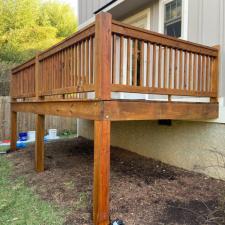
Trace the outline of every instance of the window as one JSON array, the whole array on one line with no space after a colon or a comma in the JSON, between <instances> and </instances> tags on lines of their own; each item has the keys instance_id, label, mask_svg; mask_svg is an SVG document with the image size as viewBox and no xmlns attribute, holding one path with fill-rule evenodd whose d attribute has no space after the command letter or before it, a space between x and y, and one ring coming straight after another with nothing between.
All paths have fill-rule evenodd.
<instances>
[{"instance_id":1,"label":"window","mask_svg":"<svg viewBox=\"0 0 225 225\"><path fill-rule=\"evenodd\" d=\"M170 1L164 5L164 33L170 36L176 37L179 38L182 36L182 0L173 0L171 1Z\"/></svg>"}]
</instances>

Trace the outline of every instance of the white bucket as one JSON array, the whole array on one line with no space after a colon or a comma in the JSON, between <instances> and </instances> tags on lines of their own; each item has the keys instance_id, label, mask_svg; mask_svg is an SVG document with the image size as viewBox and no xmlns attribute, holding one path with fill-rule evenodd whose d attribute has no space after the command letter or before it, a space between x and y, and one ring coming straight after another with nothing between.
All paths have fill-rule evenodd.
<instances>
[{"instance_id":1,"label":"white bucket","mask_svg":"<svg viewBox=\"0 0 225 225\"><path fill-rule=\"evenodd\" d=\"M57 129L49 129L48 132L48 138L51 139L56 139L57 137Z\"/></svg>"},{"instance_id":2,"label":"white bucket","mask_svg":"<svg viewBox=\"0 0 225 225\"><path fill-rule=\"evenodd\" d=\"M28 136L28 141L35 141L36 135L36 131L29 131L27 132Z\"/></svg>"}]
</instances>

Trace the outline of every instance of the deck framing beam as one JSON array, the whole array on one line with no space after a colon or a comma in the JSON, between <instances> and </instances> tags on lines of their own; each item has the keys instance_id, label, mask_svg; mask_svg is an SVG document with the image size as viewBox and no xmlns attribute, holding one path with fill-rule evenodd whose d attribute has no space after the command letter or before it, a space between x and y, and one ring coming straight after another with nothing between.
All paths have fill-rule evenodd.
<instances>
[{"instance_id":1,"label":"deck framing beam","mask_svg":"<svg viewBox=\"0 0 225 225\"><path fill-rule=\"evenodd\" d=\"M164 102L137 100L115 100L103 101L99 100L79 101L55 101L25 102L16 103L12 102L11 105L13 112L29 112L37 114L62 116L69 117L74 117L91 120L106 120L115 121L138 120L158 120L162 119L181 120L205 120L214 119L218 118L218 103L205 103L183 102Z\"/></svg>"},{"instance_id":2,"label":"deck framing beam","mask_svg":"<svg viewBox=\"0 0 225 225\"><path fill-rule=\"evenodd\" d=\"M133 100L131 101L123 100L118 101L108 101L104 102L104 113L103 118L113 121L141 120L160 120L164 119L179 120L205 120L218 118L218 103L205 103L183 102L174 102L170 101L166 102L148 101L137 101Z\"/></svg>"},{"instance_id":3,"label":"deck framing beam","mask_svg":"<svg viewBox=\"0 0 225 225\"><path fill-rule=\"evenodd\" d=\"M23 102L11 103L12 110L16 112L29 112L37 114L49 115L60 116L71 117L75 117L84 119L97 120L102 118L102 106L103 106L102 102L98 101L91 100L87 101L79 101L75 100L71 101L65 101L67 100L63 101L43 101Z\"/></svg>"}]
</instances>

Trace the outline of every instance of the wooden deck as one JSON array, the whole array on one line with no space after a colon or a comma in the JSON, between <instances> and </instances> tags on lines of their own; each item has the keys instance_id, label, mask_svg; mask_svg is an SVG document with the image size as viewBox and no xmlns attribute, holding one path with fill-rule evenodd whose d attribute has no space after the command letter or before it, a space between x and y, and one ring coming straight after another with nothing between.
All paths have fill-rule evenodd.
<instances>
[{"instance_id":1,"label":"wooden deck","mask_svg":"<svg viewBox=\"0 0 225 225\"><path fill-rule=\"evenodd\" d=\"M45 115L67 116L95 120L94 141L94 181L93 204L93 221L95 225L109 225L109 191L110 157L110 131L111 121L138 120L159 120L163 119L182 120L204 120L218 118L218 82L219 48L200 45L123 24L112 20L111 15L106 13L101 13L96 16L96 21L67 39L45 51L39 54L34 58L12 70L11 89L12 100L11 105L11 146L16 151L17 129L17 112L30 112L36 114L36 132L35 167L38 172L44 171L44 125ZM129 99L116 99L112 97L114 93L133 93L166 96L167 100L134 100L130 94ZM191 102L185 98L176 100L172 97L192 97ZM198 101L204 97L203 103Z\"/></svg>"}]
</instances>

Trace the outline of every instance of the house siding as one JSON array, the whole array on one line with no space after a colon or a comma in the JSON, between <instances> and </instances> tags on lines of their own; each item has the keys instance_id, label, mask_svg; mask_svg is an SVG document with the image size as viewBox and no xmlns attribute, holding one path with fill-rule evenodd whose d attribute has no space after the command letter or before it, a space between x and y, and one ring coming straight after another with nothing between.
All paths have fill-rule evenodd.
<instances>
[{"instance_id":1,"label":"house siding","mask_svg":"<svg viewBox=\"0 0 225 225\"><path fill-rule=\"evenodd\" d=\"M100 8L111 1L112 0L82 0L78 0L79 10L79 24L81 24L85 22L89 19L94 15L93 13Z\"/></svg>"},{"instance_id":2,"label":"house siding","mask_svg":"<svg viewBox=\"0 0 225 225\"><path fill-rule=\"evenodd\" d=\"M189 0L189 11L188 9L189 14L188 19L189 17L188 24L188 40L199 43L211 46L217 45L221 45L221 62L220 85L220 93L219 93L221 97L225 97L225 76L223 75L225 72L225 0Z\"/></svg>"}]
</instances>

